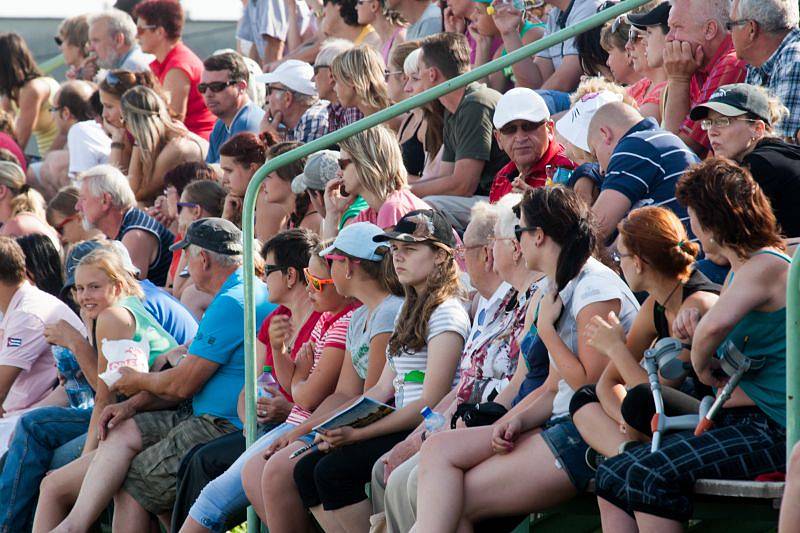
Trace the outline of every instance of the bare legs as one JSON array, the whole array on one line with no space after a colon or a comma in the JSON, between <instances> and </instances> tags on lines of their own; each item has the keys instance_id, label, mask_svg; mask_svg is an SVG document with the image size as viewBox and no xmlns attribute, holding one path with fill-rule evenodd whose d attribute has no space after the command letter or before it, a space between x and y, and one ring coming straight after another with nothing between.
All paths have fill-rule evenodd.
<instances>
[{"instance_id":1,"label":"bare legs","mask_svg":"<svg viewBox=\"0 0 800 533\"><path fill-rule=\"evenodd\" d=\"M638 533L638 528L635 519L628 514L623 510L598 496L597 500L601 515L601 523L603 531L619 533Z\"/></svg>"},{"instance_id":2,"label":"bare legs","mask_svg":"<svg viewBox=\"0 0 800 533\"><path fill-rule=\"evenodd\" d=\"M76 502L69 514L53 531L60 533L86 531L110 502L122 485L132 460L142 449L141 434L133 419L128 419L109 433L105 441L101 442L87 471Z\"/></svg>"},{"instance_id":3,"label":"bare legs","mask_svg":"<svg viewBox=\"0 0 800 533\"><path fill-rule=\"evenodd\" d=\"M121 490L113 497L115 502L112 529L113 533L137 533L143 531L147 531L150 527L152 518L149 512L137 501L129 494L125 491Z\"/></svg>"},{"instance_id":4,"label":"bare legs","mask_svg":"<svg viewBox=\"0 0 800 533\"><path fill-rule=\"evenodd\" d=\"M79 458L63 467L48 474L42 481L40 488L40 494L36 510L33 527L33 533L44 533L53 530L64 518L68 514L80 491L84 478L93 458L94 452Z\"/></svg>"},{"instance_id":5,"label":"bare legs","mask_svg":"<svg viewBox=\"0 0 800 533\"><path fill-rule=\"evenodd\" d=\"M272 456L265 464L261 472L260 483L261 506L264 510L268 529L276 533L313 531L313 527L296 487L293 476L294 468L299 458L290 459L290 454L306 445L302 442L295 441ZM326 527L326 531L332 533L336 530L330 530Z\"/></svg>"},{"instance_id":6,"label":"bare legs","mask_svg":"<svg viewBox=\"0 0 800 533\"><path fill-rule=\"evenodd\" d=\"M632 439L627 435L621 432L618 423L607 415L599 402L584 405L574 413L572 420L586 442L592 448L607 457L617 456L620 444Z\"/></svg>"}]
</instances>

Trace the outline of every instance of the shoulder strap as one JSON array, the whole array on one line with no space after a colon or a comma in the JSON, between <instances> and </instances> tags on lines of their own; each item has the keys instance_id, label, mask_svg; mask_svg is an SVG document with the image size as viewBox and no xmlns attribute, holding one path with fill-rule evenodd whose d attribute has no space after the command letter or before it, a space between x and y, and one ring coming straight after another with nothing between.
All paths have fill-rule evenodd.
<instances>
[{"instance_id":1,"label":"shoulder strap","mask_svg":"<svg viewBox=\"0 0 800 533\"><path fill-rule=\"evenodd\" d=\"M758 255L772 255L779 258L783 259L791 264L792 260L788 255L772 250L761 250L754 253L753 256Z\"/></svg>"}]
</instances>

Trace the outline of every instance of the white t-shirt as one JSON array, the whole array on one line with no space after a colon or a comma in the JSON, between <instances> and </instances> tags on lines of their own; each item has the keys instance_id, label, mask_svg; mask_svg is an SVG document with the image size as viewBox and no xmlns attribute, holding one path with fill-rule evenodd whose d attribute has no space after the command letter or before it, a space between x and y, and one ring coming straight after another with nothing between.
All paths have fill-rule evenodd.
<instances>
[{"instance_id":1,"label":"white t-shirt","mask_svg":"<svg viewBox=\"0 0 800 533\"><path fill-rule=\"evenodd\" d=\"M111 148L111 140L99 124L93 120L87 120L73 125L69 130L67 138L67 146L69 154L69 177L74 177L79 173L100 164L107 163Z\"/></svg>"},{"instance_id":2,"label":"white t-shirt","mask_svg":"<svg viewBox=\"0 0 800 533\"><path fill-rule=\"evenodd\" d=\"M349 322L346 345L351 357L353 365L360 378L366 379L369 362L369 350L372 339L380 334L393 332L396 318L403 304L404 299L394 295L389 295L371 312L365 304L355 310Z\"/></svg>"},{"instance_id":3,"label":"white t-shirt","mask_svg":"<svg viewBox=\"0 0 800 533\"><path fill-rule=\"evenodd\" d=\"M466 340L470 330L470 318L460 299L453 297L440 304L432 313L428 322L428 332L426 345L418 351L405 351L395 355L390 354L387 349L387 362L396 375L394 380L395 392L395 402L398 409L422 397L423 383L406 381L406 375L414 370L426 373L428 356L427 344L438 335L448 332L455 332ZM458 365L455 366L452 386L455 386L459 379Z\"/></svg>"},{"instance_id":4,"label":"white t-shirt","mask_svg":"<svg viewBox=\"0 0 800 533\"><path fill-rule=\"evenodd\" d=\"M639 309L639 305L630 289L616 273L595 259L590 257L580 272L559 294L564 304L564 311L556 329L559 336L566 346L577 356L579 336L577 329L577 317L582 309L592 303L615 300L619 300L621 304L619 315L620 321L627 334ZM561 379L558 384L558 391L554 399L552 415L554 418L568 413L570 401L574 391L565 380ZM550 362L557 367L551 355Z\"/></svg>"},{"instance_id":5,"label":"white t-shirt","mask_svg":"<svg viewBox=\"0 0 800 533\"><path fill-rule=\"evenodd\" d=\"M574 0L571 5L571 8L565 20L564 27L568 27L588 18L596 13L598 8L602 4L602 0ZM538 55L544 58L550 58L555 69L558 69L566 56L571 55L579 55L575 43L575 38L571 38L564 41L542 51ZM563 12L559 9L554 7L549 11L545 22L546 24L544 36L548 36L561 30L562 28L559 24L559 18L563 16Z\"/></svg>"}]
</instances>

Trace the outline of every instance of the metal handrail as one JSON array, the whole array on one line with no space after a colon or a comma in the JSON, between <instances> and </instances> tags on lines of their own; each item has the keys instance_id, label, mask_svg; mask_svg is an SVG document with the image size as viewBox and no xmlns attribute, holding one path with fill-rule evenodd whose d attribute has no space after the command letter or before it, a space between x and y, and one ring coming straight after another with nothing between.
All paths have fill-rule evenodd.
<instances>
[{"instance_id":1,"label":"metal handrail","mask_svg":"<svg viewBox=\"0 0 800 533\"><path fill-rule=\"evenodd\" d=\"M786 305L787 309L786 320L786 371L786 387L787 435L786 439L787 469L794 445L800 438L800 385L800 261L799 254L795 253L790 267L787 284L787 290Z\"/></svg>"},{"instance_id":2,"label":"metal handrail","mask_svg":"<svg viewBox=\"0 0 800 533\"><path fill-rule=\"evenodd\" d=\"M263 181L271 172L368 129L390 120L447 94L561 43L645 4L651 0L624 0L616 5L597 13L586 19L527 45L423 92L338 130L269 160L253 176L247 188L243 204L242 223L244 246L243 269L245 297L244 336L245 358L245 434L248 448L254 441L256 433L255 401L256 397L255 346L256 336L254 289L255 272L254 265L254 214L256 197ZM248 512L248 531L256 531L255 516L251 508Z\"/></svg>"}]
</instances>

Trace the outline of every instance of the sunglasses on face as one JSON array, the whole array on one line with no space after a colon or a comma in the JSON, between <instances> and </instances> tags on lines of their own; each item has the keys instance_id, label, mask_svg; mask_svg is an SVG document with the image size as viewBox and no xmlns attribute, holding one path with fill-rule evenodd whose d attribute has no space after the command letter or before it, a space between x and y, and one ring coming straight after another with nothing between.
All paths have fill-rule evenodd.
<instances>
[{"instance_id":1,"label":"sunglasses on face","mask_svg":"<svg viewBox=\"0 0 800 533\"><path fill-rule=\"evenodd\" d=\"M199 204L191 202L179 202L176 204L178 209L178 213L181 213L183 208L185 207L192 208L199 207Z\"/></svg>"},{"instance_id":2,"label":"sunglasses on face","mask_svg":"<svg viewBox=\"0 0 800 533\"><path fill-rule=\"evenodd\" d=\"M60 36L54 36L53 38L58 47L60 47L63 45L64 41Z\"/></svg>"},{"instance_id":3,"label":"sunglasses on face","mask_svg":"<svg viewBox=\"0 0 800 533\"><path fill-rule=\"evenodd\" d=\"M317 65L316 64L313 66L314 74L317 75L321 69L326 68L330 68L330 65L323 64Z\"/></svg>"},{"instance_id":4,"label":"sunglasses on face","mask_svg":"<svg viewBox=\"0 0 800 533\"><path fill-rule=\"evenodd\" d=\"M341 158L338 160L340 169L343 171L352 163L352 160L348 158Z\"/></svg>"},{"instance_id":5,"label":"sunglasses on face","mask_svg":"<svg viewBox=\"0 0 800 533\"><path fill-rule=\"evenodd\" d=\"M644 37L644 33L639 30L635 28L631 27L628 33L628 42L633 43L637 42Z\"/></svg>"},{"instance_id":6,"label":"sunglasses on face","mask_svg":"<svg viewBox=\"0 0 800 533\"><path fill-rule=\"evenodd\" d=\"M66 225L71 222L78 219L80 215L76 213L67 217L58 224L53 227L59 235L63 236L63 232Z\"/></svg>"},{"instance_id":7,"label":"sunglasses on face","mask_svg":"<svg viewBox=\"0 0 800 533\"><path fill-rule=\"evenodd\" d=\"M516 124L513 123L504 125L503 127L499 129L500 133L504 135L512 135L516 134L520 130L525 133L530 133L539 129L543 125L545 124L545 121L535 123L527 121L523 121Z\"/></svg>"},{"instance_id":8,"label":"sunglasses on face","mask_svg":"<svg viewBox=\"0 0 800 533\"><path fill-rule=\"evenodd\" d=\"M271 273L278 271L284 272L287 268L277 265L273 265L268 264L264 265L264 278L268 277Z\"/></svg>"},{"instance_id":9,"label":"sunglasses on face","mask_svg":"<svg viewBox=\"0 0 800 533\"><path fill-rule=\"evenodd\" d=\"M539 228L535 226L524 226L516 225L514 231L517 242L521 242L521 237L524 232L529 232L534 231Z\"/></svg>"},{"instance_id":10,"label":"sunglasses on face","mask_svg":"<svg viewBox=\"0 0 800 533\"><path fill-rule=\"evenodd\" d=\"M266 91L267 95L278 92L290 92L290 90L286 88L280 87L275 87L271 85L267 85L266 87Z\"/></svg>"},{"instance_id":11,"label":"sunglasses on face","mask_svg":"<svg viewBox=\"0 0 800 533\"><path fill-rule=\"evenodd\" d=\"M325 259L329 261L338 261L342 262L348 259L352 262L355 263L360 263L359 259L352 258L339 254L327 254L329 255L325 255Z\"/></svg>"},{"instance_id":12,"label":"sunglasses on face","mask_svg":"<svg viewBox=\"0 0 800 533\"><path fill-rule=\"evenodd\" d=\"M136 27L137 35L144 33L144 31L157 29L156 28L159 26L155 25L137 25Z\"/></svg>"},{"instance_id":13,"label":"sunglasses on face","mask_svg":"<svg viewBox=\"0 0 800 533\"><path fill-rule=\"evenodd\" d=\"M720 117L713 119L704 119L700 121L701 130L705 131L709 131L712 127L721 128L726 128L730 126L734 121L738 120L746 122L758 122L758 120L735 117Z\"/></svg>"},{"instance_id":14,"label":"sunglasses on face","mask_svg":"<svg viewBox=\"0 0 800 533\"><path fill-rule=\"evenodd\" d=\"M333 284L333 280L329 278L319 278L310 273L308 267L303 270L307 284L316 292L322 292L324 285Z\"/></svg>"},{"instance_id":15,"label":"sunglasses on face","mask_svg":"<svg viewBox=\"0 0 800 533\"><path fill-rule=\"evenodd\" d=\"M211 89L212 92L217 93L221 92L228 87L237 83L238 82L234 80L230 80L225 82L221 82L199 83L197 87L200 94L204 94L207 89Z\"/></svg>"}]
</instances>

